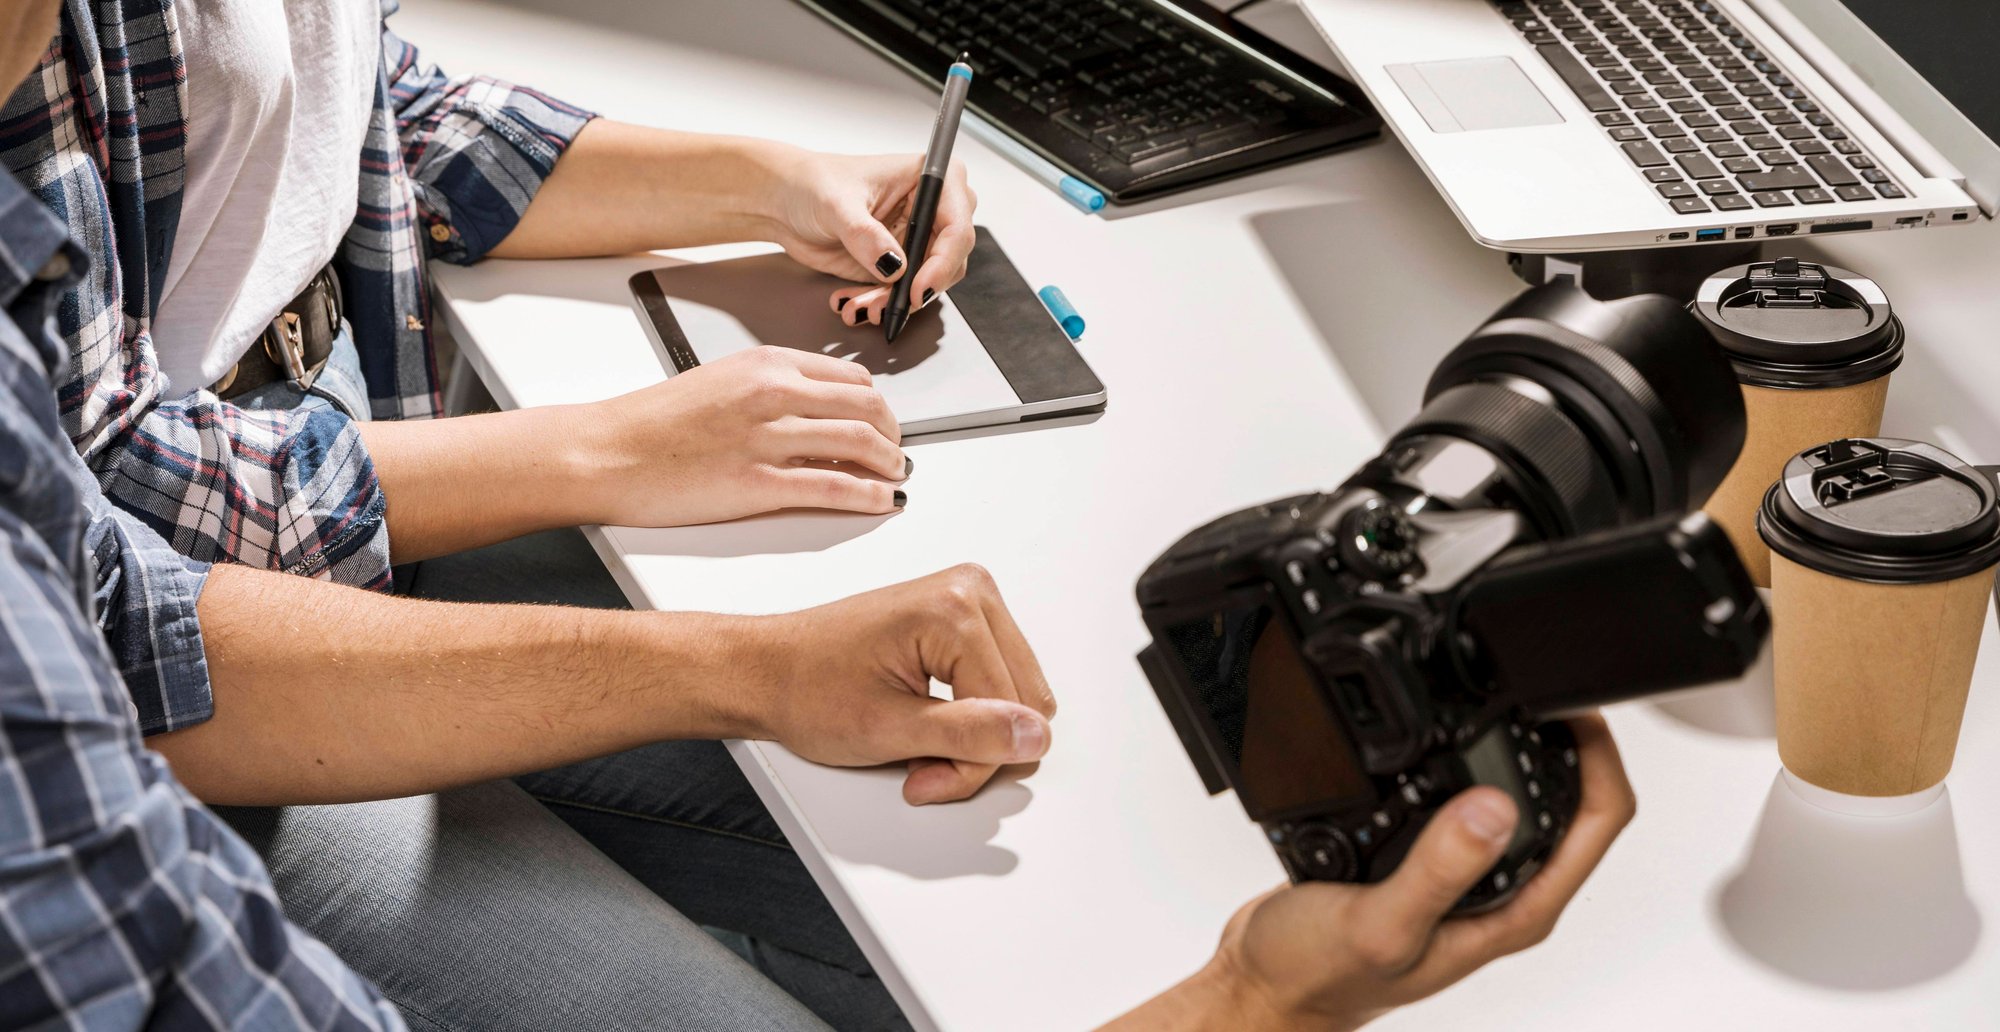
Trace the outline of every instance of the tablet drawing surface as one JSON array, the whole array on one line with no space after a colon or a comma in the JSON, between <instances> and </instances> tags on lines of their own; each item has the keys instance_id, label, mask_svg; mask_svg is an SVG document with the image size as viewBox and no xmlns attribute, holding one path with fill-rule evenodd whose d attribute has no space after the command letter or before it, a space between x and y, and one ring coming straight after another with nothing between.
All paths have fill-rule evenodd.
<instances>
[{"instance_id":1,"label":"tablet drawing surface","mask_svg":"<svg viewBox=\"0 0 2000 1032\"><path fill-rule=\"evenodd\" d=\"M1022 406L1021 400L947 294L914 314L894 345L885 341L880 325L845 326L828 307L828 296L845 281L809 270L780 253L733 260L663 268L635 277L634 290L651 332L677 372L689 367L685 351L701 363L711 363L735 352L764 344L823 354L867 367L906 434L1020 418L1005 414ZM659 297L648 297L648 276Z\"/></svg>"}]
</instances>

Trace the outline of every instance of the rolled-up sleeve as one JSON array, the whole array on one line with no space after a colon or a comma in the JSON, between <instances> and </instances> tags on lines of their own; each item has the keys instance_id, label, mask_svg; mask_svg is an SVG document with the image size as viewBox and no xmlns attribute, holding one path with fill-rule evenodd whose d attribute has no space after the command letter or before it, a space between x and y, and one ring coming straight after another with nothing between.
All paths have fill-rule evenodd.
<instances>
[{"instance_id":1,"label":"rolled-up sleeve","mask_svg":"<svg viewBox=\"0 0 2000 1032\"><path fill-rule=\"evenodd\" d=\"M213 711L208 668L197 613L198 600L210 566L182 556L144 524L91 491L85 542L94 573L93 593L99 628L135 707L141 731L148 735L186 728L209 719Z\"/></svg>"},{"instance_id":2,"label":"rolled-up sleeve","mask_svg":"<svg viewBox=\"0 0 2000 1032\"><path fill-rule=\"evenodd\" d=\"M554 165L593 114L530 89L487 77L450 77L422 59L417 49L384 28L384 63L404 161L412 180L430 257L464 265L479 260L512 231ZM384 3L385 15L395 11L394 0Z\"/></svg>"}]
</instances>

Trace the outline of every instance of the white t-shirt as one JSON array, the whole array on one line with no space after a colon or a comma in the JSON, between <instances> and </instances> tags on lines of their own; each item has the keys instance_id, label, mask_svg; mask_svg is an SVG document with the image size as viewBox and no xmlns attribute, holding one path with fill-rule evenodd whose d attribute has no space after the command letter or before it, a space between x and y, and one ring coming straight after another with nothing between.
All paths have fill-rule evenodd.
<instances>
[{"instance_id":1,"label":"white t-shirt","mask_svg":"<svg viewBox=\"0 0 2000 1032\"><path fill-rule=\"evenodd\" d=\"M184 394L212 384L236 363L288 301L330 260L356 213L360 153L373 103L380 59L380 8L377 0L181 0L176 6L187 74L187 174L179 222L151 334L172 394Z\"/></svg>"}]
</instances>

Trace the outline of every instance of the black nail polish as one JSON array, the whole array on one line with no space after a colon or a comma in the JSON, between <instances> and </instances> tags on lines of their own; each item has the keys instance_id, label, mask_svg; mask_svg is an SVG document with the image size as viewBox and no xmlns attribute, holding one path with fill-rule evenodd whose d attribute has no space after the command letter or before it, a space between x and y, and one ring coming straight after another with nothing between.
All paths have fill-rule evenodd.
<instances>
[{"instance_id":1,"label":"black nail polish","mask_svg":"<svg viewBox=\"0 0 2000 1032\"><path fill-rule=\"evenodd\" d=\"M884 252L875 264L875 268L879 275L885 278L892 276L903 267L903 259L892 252Z\"/></svg>"},{"instance_id":2,"label":"black nail polish","mask_svg":"<svg viewBox=\"0 0 2000 1032\"><path fill-rule=\"evenodd\" d=\"M893 503L896 508L900 509L905 507L907 502L907 495L904 491L898 490L893 493Z\"/></svg>"},{"instance_id":3,"label":"black nail polish","mask_svg":"<svg viewBox=\"0 0 2000 1032\"><path fill-rule=\"evenodd\" d=\"M914 465L913 458L906 456L906 461L904 475L906 479L913 473Z\"/></svg>"},{"instance_id":4,"label":"black nail polish","mask_svg":"<svg viewBox=\"0 0 2000 1032\"><path fill-rule=\"evenodd\" d=\"M859 325L867 322L869 318L869 309L865 307L856 308L855 314L855 324Z\"/></svg>"},{"instance_id":5,"label":"black nail polish","mask_svg":"<svg viewBox=\"0 0 2000 1032\"><path fill-rule=\"evenodd\" d=\"M923 293L922 298L922 304L927 304L932 300L935 295L935 290L932 288L926 288Z\"/></svg>"},{"instance_id":6,"label":"black nail polish","mask_svg":"<svg viewBox=\"0 0 2000 1032\"><path fill-rule=\"evenodd\" d=\"M844 311L846 307L853 299L852 297L843 297L837 302L836 311Z\"/></svg>"}]
</instances>

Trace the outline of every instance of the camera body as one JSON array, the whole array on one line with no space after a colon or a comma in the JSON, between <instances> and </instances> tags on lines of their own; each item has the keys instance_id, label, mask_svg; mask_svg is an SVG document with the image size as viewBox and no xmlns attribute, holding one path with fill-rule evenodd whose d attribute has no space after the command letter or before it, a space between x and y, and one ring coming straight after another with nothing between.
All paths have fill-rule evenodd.
<instances>
[{"instance_id":1,"label":"camera body","mask_svg":"<svg viewBox=\"0 0 2000 1032\"><path fill-rule=\"evenodd\" d=\"M1514 797L1521 819L1499 862L1457 907L1470 912L1500 904L1550 856L1580 804L1578 757L1567 727L1545 718L1603 702L1740 675L1757 655L1769 618L1726 538L1704 515L1682 516L1692 494L1704 496L1733 460L1743 432L1740 395L1718 348L1664 297L1603 304L1562 286L1532 290L1448 358L1430 385L1426 410L1338 490L1286 498L1225 516L1185 536L1147 569L1136 591L1153 643L1139 659L1210 792L1232 787L1294 880L1378 882L1397 867L1434 811L1469 786L1494 785ZM1675 413L1646 386L1650 351L1691 346L1693 362L1713 364L1693 385L1720 414L1701 435L1676 437ZM1514 361L1553 339L1558 347L1536 361Z\"/></svg>"}]
</instances>

